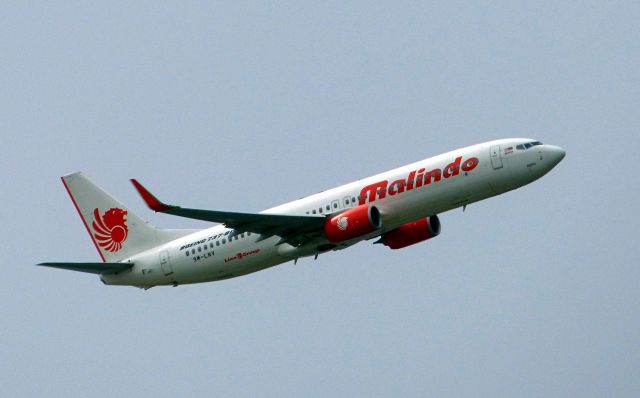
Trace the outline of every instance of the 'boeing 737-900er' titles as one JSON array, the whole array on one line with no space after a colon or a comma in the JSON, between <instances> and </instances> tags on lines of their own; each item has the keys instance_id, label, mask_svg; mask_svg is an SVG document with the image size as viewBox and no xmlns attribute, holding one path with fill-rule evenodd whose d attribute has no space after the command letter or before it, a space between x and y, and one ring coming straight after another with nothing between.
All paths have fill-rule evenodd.
<instances>
[{"instance_id":1,"label":"'boeing 737-900er' titles","mask_svg":"<svg viewBox=\"0 0 640 398\"><path fill-rule=\"evenodd\" d=\"M186 208L166 204L159 200L135 179L130 180L147 205L156 212L217 223L213 227L200 230L158 229L142 219L79 172L62 177L62 181L103 262L46 262L39 265L98 274L104 284L134 286L146 289L158 285L177 285L221 280L248 274L289 261L346 248L361 241L373 239L393 249L400 249L438 236L441 228L438 214L527 185L545 175L564 158L565 152L561 148L530 139L515 138L491 141L459 149L296 200L258 213L245 213Z\"/></svg>"}]
</instances>

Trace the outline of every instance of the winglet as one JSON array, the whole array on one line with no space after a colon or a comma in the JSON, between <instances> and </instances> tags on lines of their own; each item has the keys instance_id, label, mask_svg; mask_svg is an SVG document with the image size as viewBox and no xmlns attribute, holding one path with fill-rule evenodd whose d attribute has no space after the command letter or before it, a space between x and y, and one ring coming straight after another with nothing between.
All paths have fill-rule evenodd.
<instances>
[{"instance_id":1,"label":"winglet","mask_svg":"<svg viewBox=\"0 0 640 398\"><path fill-rule=\"evenodd\" d=\"M138 192L146 203L148 207L157 212L163 212L171 208L172 206L167 205L163 203L159 200L152 194L142 185L135 179L131 179L132 183Z\"/></svg>"}]
</instances>

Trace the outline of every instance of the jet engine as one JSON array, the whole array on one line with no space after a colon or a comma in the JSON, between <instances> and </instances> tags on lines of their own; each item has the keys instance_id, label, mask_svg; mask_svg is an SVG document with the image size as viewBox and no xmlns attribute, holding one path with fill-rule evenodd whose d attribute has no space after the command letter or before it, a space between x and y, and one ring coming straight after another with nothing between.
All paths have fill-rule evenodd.
<instances>
[{"instance_id":1,"label":"jet engine","mask_svg":"<svg viewBox=\"0 0 640 398\"><path fill-rule=\"evenodd\" d=\"M360 206L344 211L334 216L327 220L324 226L325 233L329 241L334 243L338 243L357 238L378 230L382 226L382 222L380 212L375 206L365 205Z\"/></svg>"},{"instance_id":2,"label":"jet engine","mask_svg":"<svg viewBox=\"0 0 640 398\"><path fill-rule=\"evenodd\" d=\"M392 249L399 249L430 239L439 235L441 230L440 222L438 217L435 215L430 217L421 219L401 225L401 226L383 234L380 239L375 243L382 243Z\"/></svg>"}]
</instances>

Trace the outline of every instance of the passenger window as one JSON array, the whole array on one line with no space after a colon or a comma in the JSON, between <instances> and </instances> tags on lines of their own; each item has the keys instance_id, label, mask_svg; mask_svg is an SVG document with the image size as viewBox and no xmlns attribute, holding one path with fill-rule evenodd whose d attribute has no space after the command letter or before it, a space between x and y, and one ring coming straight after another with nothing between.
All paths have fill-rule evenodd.
<instances>
[{"instance_id":1,"label":"passenger window","mask_svg":"<svg viewBox=\"0 0 640 398\"><path fill-rule=\"evenodd\" d=\"M222 239L222 244L226 244L226 240L224 239Z\"/></svg>"},{"instance_id":2,"label":"passenger window","mask_svg":"<svg viewBox=\"0 0 640 398\"><path fill-rule=\"evenodd\" d=\"M220 246L220 242L218 241L216 241L216 246Z\"/></svg>"},{"instance_id":3,"label":"passenger window","mask_svg":"<svg viewBox=\"0 0 640 398\"><path fill-rule=\"evenodd\" d=\"M312 211L313 214L316 214L316 210L314 208Z\"/></svg>"},{"instance_id":4,"label":"passenger window","mask_svg":"<svg viewBox=\"0 0 640 398\"><path fill-rule=\"evenodd\" d=\"M321 206L318 211L320 212L318 213L322 213L323 211Z\"/></svg>"},{"instance_id":5,"label":"passenger window","mask_svg":"<svg viewBox=\"0 0 640 398\"><path fill-rule=\"evenodd\" d=\"M200 246L198 246L197 251L200 252L202 251L200 250L202 250Z\"/></svg>"},{"instance_id":6,"label":"passenger window","mask_svg":"<svg viewBox=\"0 0 640 398\"><path fill-rule=\"evenodd\" d=\"M330 205L326 205L326 210L329 211L330 209Z\"/></svg>"},{"instance_id":7,"label":"passenger window","mask_svg":"<svg viewBox=\"0 0 640 398\"><path fill-rule=\"evenodd\" d=\"M357 202L356 201L355 197L352 197L351 202L353 203ZM357 198L360 199L360 197Z\"/></svg>"},{"instance_id":8,"label":"passenger window","mask_svg":"<svg viewBox=\"0 0 640 398\"><path fill-rule=\"evenodd\" d=\"M195 249L196 248L192 249L191 253L194 254L195 254Z\"/></svg>"},{"instance_id":9,"label":"passenger window","mask_svg":"<svg viewBox=\"0 0 640 398\"><path fill-rule=\"evenodd\" d=\"M185 253L187 257L189 256L189 252L188 249Z\"/></svg>"},{"instance_id":10,"label":"passenger window","mask_svg":"<svg viewBox=\"0 0 640 398\"><path fill-rule=\"evenodd\" d=\"M345 199L345 206L348 206L349 204L349 199Z\"/></svg>"},{"instance_id":11,"label":"passenger window","mask_svg":"<svg viewBox=\"0 0 640 398\"><path fill-rule=\"evenodd\" d=\"M333 206L335 210L338 206L337 203L334 203Z\"/></svg>"}]
</instances>

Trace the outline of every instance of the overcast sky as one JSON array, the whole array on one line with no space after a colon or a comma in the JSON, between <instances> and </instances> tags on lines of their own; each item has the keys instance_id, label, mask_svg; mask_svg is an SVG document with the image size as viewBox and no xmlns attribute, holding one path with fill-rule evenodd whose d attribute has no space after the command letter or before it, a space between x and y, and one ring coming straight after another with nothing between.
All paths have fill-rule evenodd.
<instances>
[{"instance_id":1,"label":"overcast sky","mask_svg":"<svg viewBox=\"0 0 640 398\"><path fill-rule=\"evenodd\" d=\"M640 103L640 2L444 2L442 6L416 2L277 2L210 4L206 2L40 2L4 1L0 6L0 116L2 199L0 317L0 389L6 397L219 396L249 397L406 396L637 397L640 393L640 261L637 246ZM209 224L152 213L145 207L127 180L136 176L163 199L189 207L252 212L459 147L503 137L530 137L566 148L567 158L543 179L516 191L442 215L443 232L437 239L397 251L365 242L343 252L325 254L223 282L149 289L103 286L94 275L35 267L41 261L96 261L100 260L58 177L80 169L146 219L161 227L205 227Z\"/></svg>"}]
</instances>

